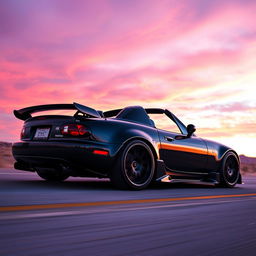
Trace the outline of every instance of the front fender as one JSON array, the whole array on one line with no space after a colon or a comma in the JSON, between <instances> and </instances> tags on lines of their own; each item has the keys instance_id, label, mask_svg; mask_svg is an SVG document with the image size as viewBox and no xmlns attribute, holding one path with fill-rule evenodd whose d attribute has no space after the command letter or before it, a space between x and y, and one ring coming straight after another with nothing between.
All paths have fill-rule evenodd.
<instances>
[{"instance_id":1,"label":"front fender","mask_svg":"<svg viewBox=\"0 0 256 256\"><path fill-rule=\"evenodd\" d=\"M239 161L239 157L235 151L231 148L227 146L213 141L207 140L204 139L208 149L208 160L207 169L214 170L216 170L214 171L220 170L222 162L223 159L226 154L231 151L236 154L236 155Z\"/></svg>"}]
</instances>

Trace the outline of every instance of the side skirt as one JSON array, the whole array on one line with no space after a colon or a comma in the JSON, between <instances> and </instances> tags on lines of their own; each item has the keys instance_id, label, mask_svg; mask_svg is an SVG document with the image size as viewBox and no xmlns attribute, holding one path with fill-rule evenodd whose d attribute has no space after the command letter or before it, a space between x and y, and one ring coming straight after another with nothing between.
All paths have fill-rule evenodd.
<instances>
[{"instance_id":1,"label":"side skirt","mask_svg":"<svg viewBox=\"0 0 256 256\"><path fill-rule=\"evenodd\" d=\"M167 168L162 160L157 160L157 166L155 180L158 182L163 182L176 183L181 182L194 183L198 183L208 185L216 185L220 183L220 175L218 172L202 173L196 173L184 172L173 170L171 170Z\"/></svg>"},{"instance_id":2,"label":"side skirt","mask_svg":"<svg viewBox=\"0 0 256 256\"><path fill-rule=\"evenodd\" d=\"M219 182L215 180L206 180L206 181L202 179L181 179L173 178L169 175L164 175L166 176L161 177L161 179L156 180L160 182L177 183L189 183L193 184L210 185L215 185L219 184Z\"/></svg>"}]
</instances>

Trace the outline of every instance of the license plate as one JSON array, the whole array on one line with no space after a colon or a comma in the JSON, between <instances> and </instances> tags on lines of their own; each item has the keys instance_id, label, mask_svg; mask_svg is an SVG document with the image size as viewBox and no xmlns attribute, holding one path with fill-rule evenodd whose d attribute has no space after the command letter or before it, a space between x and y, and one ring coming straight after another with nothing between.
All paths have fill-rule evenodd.
<instances>
[{"instance_id":1,"label":"license plate","mask_svg":"<svg viewBox=\"0 0 256 256\"><path fill-rule=\"evenodd\" d=\"M47 139L50 131L50 128L37 128L36 131L34 138L35 139Z\"/></svg>"}]
</instances>

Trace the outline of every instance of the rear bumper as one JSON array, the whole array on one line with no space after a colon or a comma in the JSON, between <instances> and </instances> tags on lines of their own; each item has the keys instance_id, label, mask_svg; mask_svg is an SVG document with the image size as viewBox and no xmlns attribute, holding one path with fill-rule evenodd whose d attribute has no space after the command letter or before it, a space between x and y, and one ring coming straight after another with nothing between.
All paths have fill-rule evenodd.
<instances>
[{"instance_id":1,"label":"rear bumper","mask_svg":"<svg viewBox=\"0 0 256 256\"><path fill-rule=\"evenodd\" d=\"M107 175L109 170L113 164L116 154L119 148L117 144L112 144L94 143L90 142L86 143L74 142L60 142L52 141L42 142L31 141L27 142L20 142L14 143L12 149L13 155L19 165L16 164L16 166L24 166L23 170L29 170L33 171L35 167L51 167L63 165L74 170L90 170L103 175ZM95 149L96 150L102 150L110 152L108 155L101 155L93 153Z\"/></svg>"}]
</instances>

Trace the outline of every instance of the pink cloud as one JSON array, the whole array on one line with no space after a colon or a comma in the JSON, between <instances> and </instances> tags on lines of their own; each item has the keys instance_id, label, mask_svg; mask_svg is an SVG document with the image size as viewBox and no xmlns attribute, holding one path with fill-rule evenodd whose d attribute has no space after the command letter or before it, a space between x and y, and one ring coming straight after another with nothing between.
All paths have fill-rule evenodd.
<instances>
[{"instance_id":1,"label":"pink cloud","mask_svg":"<svg viewBox=\"0 0 256 256\"><path fill-rule=\"evenodd\" d=\"M244 125L243 115L255 122L255 100L253 96L256 79L254 74L256 66L255 57L255 17L256 5L255 1L230 0L202 1L198 0L182 1L164 0L156 4L154 0L132 1L110 1L106 0L86 1L53 0L20 2L16 0L0 2L0 45L1 49L0 64L0 127L6 136L1 139L12 140L19 137L4 126L7 121L13 126L15 133L22 123L15 120L12 114L13 109L39 104L77 101L96 108L105 110L116 107L137 104L169 107L188 118L192 112L201 116L203 124L207 124L209 112L214 109L214 120L224 126L217 132L228 137L226 124L221 122L228 117L239 129L231 131L235 133L242 133L247 131ZM204 133L213 137L216 131ZM237 121L236 116L240 116L241 121Z\"/></svg>"},{"instance_id":2,"label":"pink cloud","mask_svg":"<svg viewBox=\"0 0 256 256\"><path fill-rule=\"evenodd\" d=\"M239 134L248 135L246 136L253 135L254 135L254 131L256 130L256 124L254 123L244 122L237 125L238 126L226 125L219 128L209 128L211 127L204 128L199 128L197 133L202 136L205 137L212 137L216 138L221 137L230 137L235 136Z\"/></svg>"},{"instance_id":3,"label":"pink cloud","mask_svg":"<svg viewBox=\"0 0 256 256\"><path fill-rule=\"evenodd\" d=\"M227 113L234 112L241 112L253 110L256 111L256 105L252 106L248 106L246 103L238 102L234 102L236 103L221 105L210 105L205 108L208 109L214 109L215 111L224 112L229 112Z\"/></svg>"}]
</instances>

